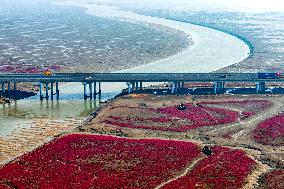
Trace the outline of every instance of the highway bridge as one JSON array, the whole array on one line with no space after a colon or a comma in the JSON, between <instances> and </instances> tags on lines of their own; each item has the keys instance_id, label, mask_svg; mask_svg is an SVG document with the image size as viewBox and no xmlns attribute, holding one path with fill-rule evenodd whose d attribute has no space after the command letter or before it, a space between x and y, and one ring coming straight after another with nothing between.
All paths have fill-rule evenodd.
<instances>
[{"instance_id":1,"label":"highway bridge","mask_svg":"<svg viewBox=\"0 0 284 189\"><path fill-rule=\"evenodd\" d=\"M213 82L214 93L217 93L223 90L225 82L251 82L256 83L256 92L260 93L264 91L266 82L284 82L284 78L274 79L261 79L258 77L258 73L59 73L48 76L41 74L16 74L9 73L5 74L0 74L0 82L2 85L2 93L6 90L16 90L17 83L22 82L39 82L40 99L49 98L49 88L50 90L50 98L53 99L53 96L59 97L59 82L82 82L84 89L84 98L92 98L92 96L96 97L97 94L101 95L101 82L126 82L128 86L128 91L129 93L142 90L143 82L167 82L171 84L171 90L173 94L183 87L185 82ZM46 89L45 91L46 95L43 97L43 88L44 84ZM89 87L89 92L87 95L87 84ZM97 93L97 84L98 82L99 89ZM55 92L54 89L54 83L55 85Z\"/></svg>"}]
</instances>

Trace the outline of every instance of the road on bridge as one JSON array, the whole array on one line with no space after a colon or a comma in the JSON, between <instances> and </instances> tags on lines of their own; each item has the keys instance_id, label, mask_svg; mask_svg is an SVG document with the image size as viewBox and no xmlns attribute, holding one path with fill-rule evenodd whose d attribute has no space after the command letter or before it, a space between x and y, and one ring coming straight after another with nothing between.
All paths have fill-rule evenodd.
<instances>
[{"instance_id":1,"label":"road on bridge","mask_svg":"<svg viewBox=\"0 0 284 189\"><path fill-rule=\"evenodd\" d=\"M42 74L0 74L0 83L7 82L40 82L44 83L49 82L267 82L271 81L284 82L283 78L279 79L259 79L257 73L59 73L49 76L45 76Z\"/></svg>"}]
</instances>

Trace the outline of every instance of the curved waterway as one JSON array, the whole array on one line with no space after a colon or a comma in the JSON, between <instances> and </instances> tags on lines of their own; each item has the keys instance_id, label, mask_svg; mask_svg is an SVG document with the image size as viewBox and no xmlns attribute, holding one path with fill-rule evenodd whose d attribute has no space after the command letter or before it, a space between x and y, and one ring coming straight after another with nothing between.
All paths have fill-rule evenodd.
<instances>
[{"instance_id":1,"label":"curved waterway","mask_svg":"<svg viewBox=\"0 0 284 189\"><path fill-rule=\"evenodd\" d=\"M241 61L249 55L249 47L242 41L235 37L216 30L204 27L171 20L140 15L120 10L115 7L85 3L68 1L59 3L56 5L73 6L86 8L86 12L93 15L107 18L123 20L129 22L138 22L157 25L165 27L170 27L185 32L188 36L188 40L193 39L193 44L189 48L171 57L119 72L198 72L207 72L214 71ZM0 105L0 138L11 135L14 131L24 127L32 127L35 122L42 119L53 121L66 121L74 119L78 120L82 120L92 112L99 103L93 100L83 101L83 87L81 83L69 83L60 86L60 101L44 101L40 102L38 96L4 105ZM114 84L102 84L102 99L108 99L113 97L126 87L125 83L118 83Z\"/></svg>"}]
</instances>

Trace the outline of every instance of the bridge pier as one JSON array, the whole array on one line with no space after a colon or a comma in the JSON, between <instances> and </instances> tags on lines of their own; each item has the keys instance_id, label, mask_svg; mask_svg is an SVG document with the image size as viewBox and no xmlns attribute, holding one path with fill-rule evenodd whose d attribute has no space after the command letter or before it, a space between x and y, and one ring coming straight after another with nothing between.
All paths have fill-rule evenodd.
<instances>
[{"instance_id":1,"label":"bridge pier","mask_svg":"<svg viewBox=\"0 0 284 189\"><path fill-rule=\"evenodd\" d=\"M171 94L174 94L175 90L175 86L174 82L172 82L170 83L171 87Z\"/></svg>"},{"instance_id":2,"label":"bridge pier","mask_svg":"<svg viewBox=\"0 0 284 189\"><path fill-rule=\"evenodd\" d=\"M40 96L40 100L43 100L43 87L42 83L39 83L39 88Z\"/></svg>"},{"instance_id":3,"label":"bridge pier","mask_svg":"<svg viewBox=\"0 0 284 189\"><path fill-rule=\"evenodd\" d=\"M98 83L94 82L94 87L93 91L94 90L93 92L94 94L93 93L94 99L96 99L97 93L97 84Z\"/></svg>"},{"instance_id":4,"label":"bridge pier","mask_svg":"<svg viewBox=\"0 0 284 189\"><path fill-rule=\"evenodd\" d=\"M136 93L140 92L139 91L139 84L140 83L136 82Z\"/></svg>"},{"instance_id":5,"label":"bridge pier","mask_svg":"<svg viewBox=\"0 0 284 189\"><path fill-rule=\"evenodd\" d=\"M180 92L183 87L184 89L184 82L170 82L170 86L171 94L176 94Z\"/></svg>"},{"instance_id":6,"label":"bridge pier","mask_svg":"<svg viewBox=\"0 0 284 189\"><path fill-rule=\"evenodd\" d=\"M143 82L126 82L127 88L127 92L128 94L133 93L142 93L143 91Z\"/></svg>"},{"instance_id":7,"label":"bridge pier","mask_svg":"<svg viewBox=\"0 0 284 189\"><path fill-rule=\"evenodd\" d=\"M99 82L99 99L101 99L101 93L102 95L101 88L101 82Z\"/></svg>"},{"instance_id":8,"label":"bridge pier","mask_svg":"<svg viewBox=\"0 0 284 189\"><path fill-rule=\"evenodd\" d=\"M3 81L2 86L2 94L5 93L5 83Z\"/></svg>"},{"instance_id":9,"label":"bridge pier","mask_svg":"<svg viewBox=\"0 0 284 189\"><path fill-rule=\"evenodd\" d=\"M54 92L54 82L51 82L50 85L50 97L49 94L49 85L48 81L46 84L45 82L45 96L43 95L44 91L44 87L42 82L40 82L39 85L39 92L40 100L43 100L45 98L47 101L49 98L49 96L52 101L54 98L55 93ZM56 91L57 99L59 99L59 93L58 86L58 82L56 82ZM16 83L14 83L14 91L16 88Z\"/></svg>"},{"instance_id":10,"label":"bridge pier","mask_svg":"<svg viewBox=\"0 0 284 189\"><path fill-rule=\"evenodd\" d=\"M266 86L265 82L259 82L257 83L256 84L256 93L258 94L266 92L265 91L265 86L266 88L265 84Z\"/></svg>"},{"instance_id":11,"label":"bridge pier","mask_svg":"<svg viewBox=\"0 0 284 189\"><path fill-rule=\"evenodd\" d=\"M214 94L217 94L217 83L215 81L213 84L214 92Z\"/></svg>"},{"instance_id":12,"label":"bridge pier","mask_svg":"<svg viewBox=\"0 0 284 189\"><path fill-rule=\"evenodd\" d=\"M58 101L59 99L59 83L57 82L55 83L56 89L56 97Z\"/></svg>"},{"instance_id":13,"label":"bridge pier","mask_svg":"<svg viewBox=\"0 0 284 189\"><path fill-rule=\"evenodd\" d=\"M94 98L95 100L98 94L99 95L99 99L101 99L101 82L99 82L99 89L97 93L97 82L83 82L84 92L84 98L85 100L89 98L92 99ZM87 93L87 84L89 87L88 86L89 90Z\"/></svg>"},{"instance_id":14,"label":"bridge pier","mask_svg":"<svg viewBox=\"0 0 284 189\"><path fill-rule=\"evenodd\" d=\"M17 91L17 82L14 82L14 86L13 90L16 91Z\"/></svg>"},{"instance_id":15,"label":"bridge pier","mask_svg":"<svg viewBox=\"0 0 284 189\"><path fill-rule=\"evenodd\" d=\"M87 86L86 82L83 82L84 92L84 99L86 100L88 98L87 93L86 84Z\"/></svg>"},{"instance_id":16,"label":"bridge pier","mask_svg":"<svg viewBox=\"0 0 284 189\"><path fill-rule=\"evenodd\" d=\"M173 82L173 85L172 94L175 94L177 89L177 86L175 82Z\"/></svg>"},{"instance_id":17,"label":"bridge pier","mask_svg":"<svg viewBox=\"0 0 284 189\"><path fill-rule=\"evenodd\" d=\"M180 93L182 87L182 83L180 82L178 82L178 88L177 92Z\"/></svg>"},{"instance_id":18,"label":"bridge pier","mask_svg":"<svg viewBox=\"0 0 284 189\"><path fill-rule=\"evenodd\" d=\"M131 92L131 83L130 82L126 82L127 88L127 93L130 94Z\"/></svg>"},{"instance_id":19,"label":"bridge pier","mask_svg":"<svg viewBox=\"0 0 284 189\"><path fill-rule=\"evenodd\" d=\"M175 85L174 89L174 93L177 93L178 89L178 83L176 82L173 84Z\"/></svg>"},{"instance_id":20,"label":"bridge pier","mask_svg":"<svg viewBox=\"0 0 284 189\"><path fill-rule=\"evenodd\" d=\"M99 96L99 100L101 97L101 82L99 82L99 90L97 93L97 82L83 82L84 90L84 98L85 100L89 98L92 99L94 98L95 100L98 94ZM89 96L87 93L87 85L89 85L88 89L89 87Z\"/></svg>"},{"instance_id":21,"label":"bridge pier","mask_svg":"<svg viewBox=\"0 0 284 189\"><path fill-rule=\"evenodd\" d=\"M46 97L45 97L47 101L49 98L49 92L48 94L49 90L49 83L46 83Z\"/></svg>"},{"instance_id":22,"label":"bridge pier","mask_svg":"<svg viewBox=\"0 0 284 189\"><path fill-rule=\"evenodd\" d=\"M214 88L214 94L219 94L224 92L224 88L225 82L214 82L213 86Z\"/></svg>"},{"instance_id":23,"label":"bridge pier","mask_svg":"<svg viewBox=\"0 0 284 189\"><path fill-rule=\"evenodd\" d=\"M134 93L135 87L135 83L133 81L131 84L131 92Z\"/></svg>"},{"instance_id":24,"label":"bridge pier","mask_svg":"<svg viewBox=\"0 0 284 189\"><path fill-rule=\"evenodd\" d=\"M50 98L51 96L51 100L53 100L54 92L54 84L55 83L51 82L51 88L50 86L51 93L50 91L51 95Z\"/></svg>"},{"instance_id":25,"label":"bridge pier","mask_svg":"<svg viewBox=\"0 0 284 189\"><path fill-rule=\"evenodd\" d=\"M144 92L143 91L143 82L140 82L140 93Z\"/></svg>"},{"instance_id":26,"label":"bridge pier","mask_svg":"<svg viewBox=\"0 0 284 189\"><path fill-rule=\"evenodd\" d=\"M7 89L9 93L11 90L11 82L8 82L8 86Z\"/></svg>"},{"instance_id":27,"label":"bridge pier","mask_svg":"<svg viewBox=\"0 0 284 189\"><path fill-rule=\"evenodd\" d=\"M92 93L93 91L92 86L93 88L92 83L89 83L89 98L92 99L93 98L93 94Z\"/></svg>"}]
</instances>

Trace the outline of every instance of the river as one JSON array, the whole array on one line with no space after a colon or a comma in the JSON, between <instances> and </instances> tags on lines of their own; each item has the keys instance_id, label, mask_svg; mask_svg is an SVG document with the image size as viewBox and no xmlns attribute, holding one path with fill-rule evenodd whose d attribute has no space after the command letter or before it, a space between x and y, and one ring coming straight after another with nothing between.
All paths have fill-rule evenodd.
<instances>
[{"instance_id":1,"label":"river","mask_svg":"<svg viewBox=\"0 0 284 189\"><path fill-rule=\"evenodd\" d=\"M96 16L101 16L106 18L124 20L128 22L143 22L146 24L162 25L167 27L171 27L184 32L193 39L193 45L181 52L168 58L162 59L154 62L119 72L207 72L214 71L241 61L249 55L249 47L242 41L235 37L213 29L186 23L159 18L145 16L127 12L110 7L104 6L103 10L92 4L68 3L60 3L61 6L77 6L82 8L86 8L86 13ZM56 101L40 101L38 96L23 100L15 101L13 103L0 106L0 138L10 136L16 130L26 127L32 127L35 121L42 119L53 121L64 121L72 119L83 120L98 106L98 101L94 100L83 100L83 87L81 83L69 83L60 85L60 100ZM125 83L118 83L114 84L102 84L102 101L112 98L126 87ZM102 14L105 9L108 9L107 14Z\"/></svg>"}]
</instances>

